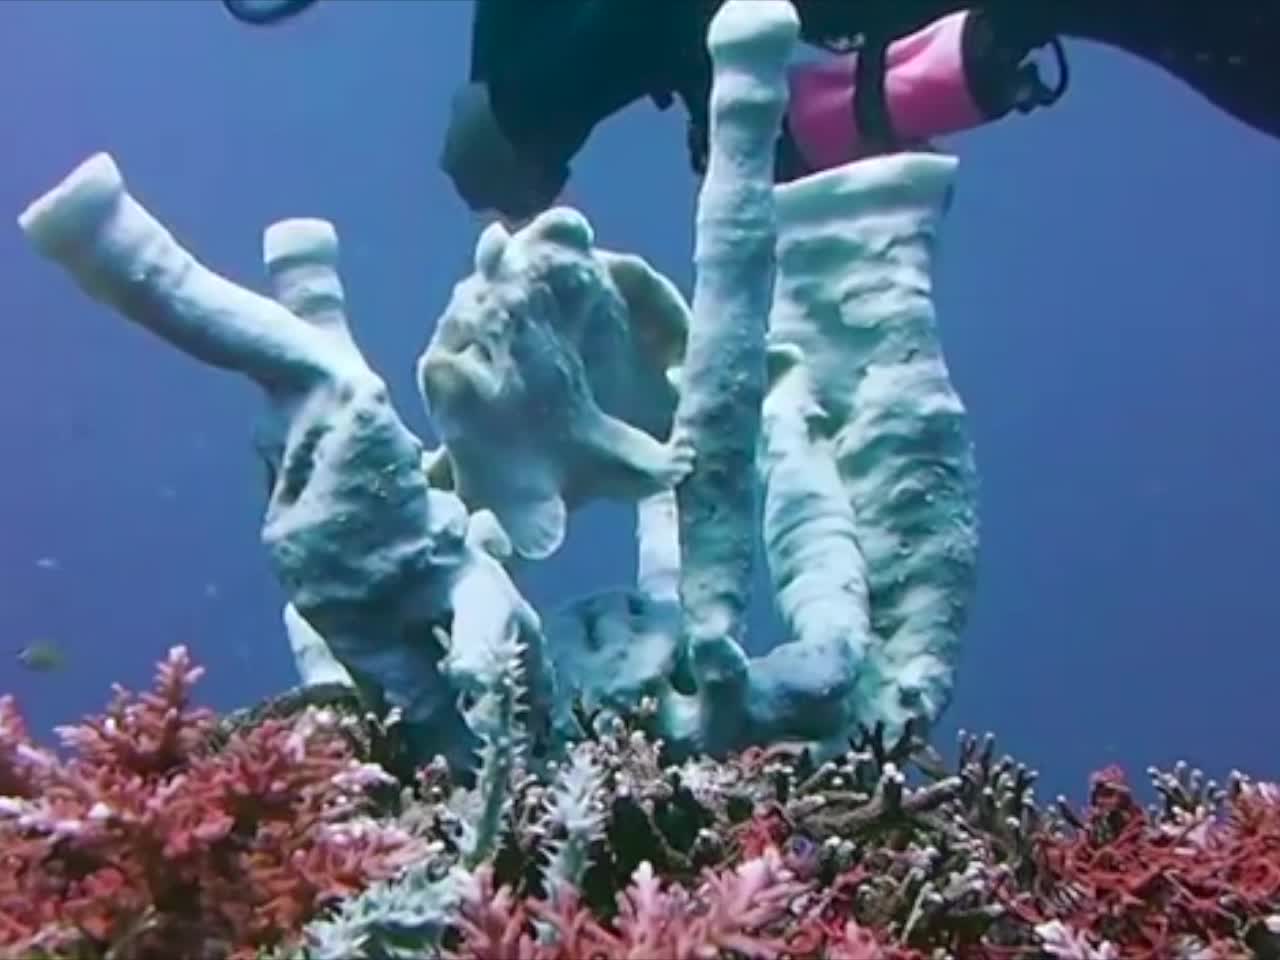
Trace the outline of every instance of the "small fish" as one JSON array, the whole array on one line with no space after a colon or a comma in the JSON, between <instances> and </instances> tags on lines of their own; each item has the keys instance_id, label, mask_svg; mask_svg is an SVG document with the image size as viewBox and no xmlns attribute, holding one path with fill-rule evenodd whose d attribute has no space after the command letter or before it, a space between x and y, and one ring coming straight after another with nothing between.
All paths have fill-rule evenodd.
<instances>
[{"instance_id":1,"label":"small fish","mask_svg":"<svg viewBox=\"0 0 1280 960\"><path fill-rule=\"evenodd\" d=\"M65 655L57 645L50 641L38 641L20 649L17 654L17 659L20 665L26 669L35 672L51 672L61 669L66 663Z\"/></svg>"},{"instance_id":2,"label":"small fish","mask_svg":"<svg viewBox=\"0 0 1280 960\"><path fill-rule=\"evenodd\" d=\"M60 569L60 564L56 557L48 556L39 557L35 562L35 566L39 569L47 571L54 571Z\"/></svg>"}]
</instances>

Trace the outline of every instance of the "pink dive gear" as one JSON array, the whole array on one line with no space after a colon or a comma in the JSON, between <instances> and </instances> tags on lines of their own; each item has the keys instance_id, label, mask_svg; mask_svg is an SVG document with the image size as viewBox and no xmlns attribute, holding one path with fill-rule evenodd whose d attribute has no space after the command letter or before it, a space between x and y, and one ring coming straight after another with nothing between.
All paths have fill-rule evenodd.
<instances>
[{"instance_id":1,"label":"pink dive gear","mask_svg":"<svg viewBox=\"0 0 1280 960\"><path fill-rule=\"evenodd\" d=\"M994 119L984 114L972 96L966 77L962 39L968 10L946 16L915 33L889 44L885 56L884 97L895 138L903 144L920 144L936 136L972 129ZM854 91L857 53L850 53L792 67L789 78L790 96L788 123L797 147L812 171L828 169L866 155L855 120Z\"/></svg>"}]
</instances>

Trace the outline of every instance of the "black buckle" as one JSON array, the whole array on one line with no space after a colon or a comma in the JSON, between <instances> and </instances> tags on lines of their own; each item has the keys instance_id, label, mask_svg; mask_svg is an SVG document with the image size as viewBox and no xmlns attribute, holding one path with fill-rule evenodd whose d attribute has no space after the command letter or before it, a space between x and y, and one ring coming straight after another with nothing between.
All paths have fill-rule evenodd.
<instances>
[{"instance_id":1,"label":"black buckle","mask_svg":"<svg viewBox=\"0 0 1280 960\"><path fill-rule=\"evenodd\" d=\"M1035 108L1052 106L1058 102L1067 91L1070 83L1070 67L1063 44L1060 37L1054 36L1048 41L1056 63L1057 81L1052 87L1045 83L1034 60L1019 67L1019 78L1022 82L1013 106L1021 113L1029 113Z\"/></svg>"}]
</instances>

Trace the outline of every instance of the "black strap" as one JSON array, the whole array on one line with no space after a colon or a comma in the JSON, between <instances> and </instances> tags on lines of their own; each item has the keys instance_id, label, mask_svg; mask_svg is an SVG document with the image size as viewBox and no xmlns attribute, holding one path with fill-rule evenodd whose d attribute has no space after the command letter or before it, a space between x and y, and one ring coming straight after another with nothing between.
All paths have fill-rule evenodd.
<instances>
[{"instance_id":1,"label":"black strap","mask_svg":"<svg viewBox=\"0 0 1280 960\"><path fill-rule=\"evenodd\" d=\"M888 106L886 92L887 55L890 38L887 33L877 30L863 32L856 56L854 98L854 120L863 145L872 153L889 152L898 146Z\"/></svg>"}]
</instances>

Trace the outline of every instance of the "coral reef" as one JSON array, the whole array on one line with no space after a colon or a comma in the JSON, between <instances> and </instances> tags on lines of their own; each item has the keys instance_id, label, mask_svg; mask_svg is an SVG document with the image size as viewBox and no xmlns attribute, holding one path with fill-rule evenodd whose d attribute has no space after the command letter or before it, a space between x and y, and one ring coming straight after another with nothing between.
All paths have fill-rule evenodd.
<instances>
[{"instance_id":1,"label":"coral reef","mask_svg":"<svg viewBox=\"0 0 1280 960\"><path fill-rule=\"evenodd\" d=\"M687 958L961 960L1275 957L1280 946L1280 787L1233 773L1221 787L1188 767L1148 771L1157 802L1145 808L1114 767L1095 774L1084 809L1036 802L1033 770L995 753L994 738L962 735L955 765L946 765L911 732L890 740L882 728L861 731L840 756L818 764L803 747L753 748L727 758L674 761L630 719L613 719L536 773L522 745L502 739L499 715L514 705L522 659L514 647L494 669L515 681L509 694L494 688L468 714L484 747L471 785L457 783L443 761L404 770L398 782L381 764L395 753L395 726L345 703L323 709L297 700L224 724L190 700L200 669L177 647L159 667L152 692L139 695L119 690L105 714L60 731L69 757L31 743L10 697L0 700L0 956L58 958L254 957L287 960Z\"/></svg>"},{"instance_id":2,"label":"coral reef","mask_svg":"<svg viewBox=\"0 0 1280 960\"><path fill-rule=\"evenodd\" d=\"M396 781L379 766L359 760L335 713L309 708L287 720L269 720L229 736L217 751L211 748L216 717L190 703L191 688L202 672L179 646L159 666L152 691L139 695L119 689L104 714L59 731L70 758L61 757L30 742L11 698L0 699L0 949L4 956L133 957L249 957L278 943L324 905L395 874L422 856L427 844L394 824L371 819L371 793Z\"/></svg>"},{"instance_id":3,"label":"coral reef","mask_svg":"<svg viewBox=\"0 0 1280 960\"><path fill-rule=\"evenodd\" d=\"M977 562L976 471L965 420L939 344L931 295L932 256L955 176L955 160L930 153L875 157L775 188L771 166L798 23L786 0L727 0L707 35L713 68L708 170L698 201L693 305L641 258L597 249L588 220L573 209L551 209L520 230L486 229L417 366L419 386L442 445L430 451L402 422L348 327L335 228L323 220L291 219L267 227L262 251L273 295L261 296L205 268L135 199L110 156L91 157L19 217L29 241L96 299L205 364L249 377L267 398L260 448L271 475L261 537L289 599L282 617L302 686L220 719L189 701L200 670L176 647L145 695L119 690L104 714L62 731L66 755L33 744L11 699L0 699L0 955L93 960L224 957L322 960L676 958L1211 958L1280 956L1280 786L1233 775L1222 788L1183 768L1150 774L1161 803L1147 810L1115 769L1096 775L1085 810L1036 803L1033 772L969 736L949 769L926 742L950 695ZM517 590L515 572L561 546L573 508L600 496L635 502L638 582L578 599L543 619ZM767 655L747 657L745 614L759 536L785 633Z\"/></svg>"}]
</instances>

